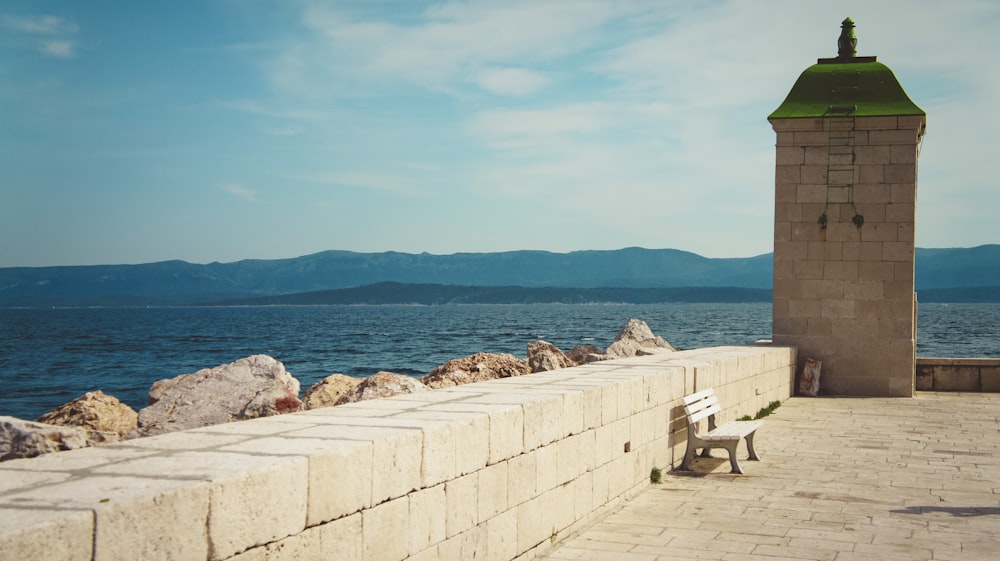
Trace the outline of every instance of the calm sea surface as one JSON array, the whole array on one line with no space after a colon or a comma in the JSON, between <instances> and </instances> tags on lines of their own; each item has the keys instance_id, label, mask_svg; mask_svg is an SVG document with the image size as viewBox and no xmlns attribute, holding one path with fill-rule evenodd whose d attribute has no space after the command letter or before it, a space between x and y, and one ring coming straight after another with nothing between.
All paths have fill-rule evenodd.
<instances>
[{"instance_id":1,"label":"calm sea surface","mask_svg":"<svg viewBox=\"0 0 1000 561\"><path fill-rule=\"evenodd\" d=\"M527 343L543 338L565 350L584 343L606 348L630 318L641 319L678 349L745 343L771 336L771 304L749 304L563 305L337 306L296 307L0 309L0 414L32 419L88 391L100 389L138 409L144 406L152 382L229 362L254 354L267 354L285 363L286 369L302 383L302 391L331 372L363 377L383 370L420 377L446 361L478 352L510 353L525 358ZM1000 304L920 304L917 354L921 356L970 357L1000 356Z\"/></svg>"}]
</instances>

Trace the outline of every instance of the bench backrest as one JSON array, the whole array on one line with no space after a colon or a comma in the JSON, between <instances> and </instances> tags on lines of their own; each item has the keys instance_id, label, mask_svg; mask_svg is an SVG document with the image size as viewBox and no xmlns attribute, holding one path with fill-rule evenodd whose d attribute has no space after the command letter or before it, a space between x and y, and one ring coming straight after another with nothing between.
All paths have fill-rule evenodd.
<instances>
[{"instance_id":1,"label":"bench backrest","mask_svg":"<svg viewBox=\"0 0 1000 561\"><path fill-rule=\"evenodd\" d=\"M711 388L683 397L684 408L690 425L695 426L703 419L713 416L721 411L721 407L713 388Z\"/></svg>"}]
</instances>

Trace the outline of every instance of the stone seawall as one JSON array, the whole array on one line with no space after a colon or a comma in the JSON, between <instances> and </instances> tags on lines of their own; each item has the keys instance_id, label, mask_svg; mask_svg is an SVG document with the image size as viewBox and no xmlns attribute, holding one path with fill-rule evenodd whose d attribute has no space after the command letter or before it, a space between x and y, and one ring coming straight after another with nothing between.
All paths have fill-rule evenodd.
<instances>
[{"instance_id":1,"label":"stone seawall","mask_svg":"<svg viewBox=\"0 0 1000 561\"><path fill-rule=\"evenodd\" d=\"M916 358L916 389L925 391L1000 392L1000 359L976 358Z\"/></svg>"},{"instance_id":2,"label":"stone seawall","mask_svg":"<svg viewBox=\"0 0 1000 561\"><path fill-rule=\"evenodd\" d=\"M481 559L501 561L530 559L563 535L592 520L648 486L651 468L676 468L683 456L686 436L681 397L714 386L724 407L724 421L753 414L770 403L791 396L796 360L794 347L743 346L711 348L594 363L577 367L311 411L214 426L0 464L0 561L176 560L293 561L348 559L375 561Z\"/></svg>"}]
</instances>

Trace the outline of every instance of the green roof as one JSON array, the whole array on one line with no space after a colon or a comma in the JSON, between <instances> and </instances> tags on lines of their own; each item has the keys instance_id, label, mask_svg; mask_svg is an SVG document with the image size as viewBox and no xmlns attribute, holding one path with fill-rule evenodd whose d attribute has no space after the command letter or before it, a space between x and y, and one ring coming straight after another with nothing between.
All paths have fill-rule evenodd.
<instances>
[{"instance_id":1,"label":"green roof","mask_svg":"<svg viewBox=\"0 0 1000 561\"><path fill-rule=\"evenodd\" d=\"M883 64L875 61L853 62L829 62L837 59L827 59L806 69L800 76L784 101L768 118L801 118L826 116L830 111L842 113L852 107L854 116L880 116L925 115L924 111L915 105L906 94L890 69Z\"/></svg>"}]
</instances>

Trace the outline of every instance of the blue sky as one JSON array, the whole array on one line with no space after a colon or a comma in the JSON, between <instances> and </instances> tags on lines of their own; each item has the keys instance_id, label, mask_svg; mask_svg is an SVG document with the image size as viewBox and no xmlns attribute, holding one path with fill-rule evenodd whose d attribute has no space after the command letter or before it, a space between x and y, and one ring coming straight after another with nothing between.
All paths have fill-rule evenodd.
<instances>
[{"instance_id":1,"label":"blue sky","mask_svg":"<svg viewBox=\"0 0 1000 561\"><path fill-rule=\"evenodd\" d=\"M686 249L710 257L746 257L772 250L774 135L765 117L779 105L801 71L821 57L835 56L840 21L849 15L856 21L860 55L876 55L894 71L912 99L928 113L928 130L919 164L917 246L964 247L1000 242L1000 188L996 131L1000 130L1000 2L985 1L647 0L514 0L478 2L205 0L173 2L1 0L0 5L0 267L152 262L175 258L198 263L298 256L328 249L446 253L538 249L560 252L633 246Z\"/></svg>"}]
</instances>

